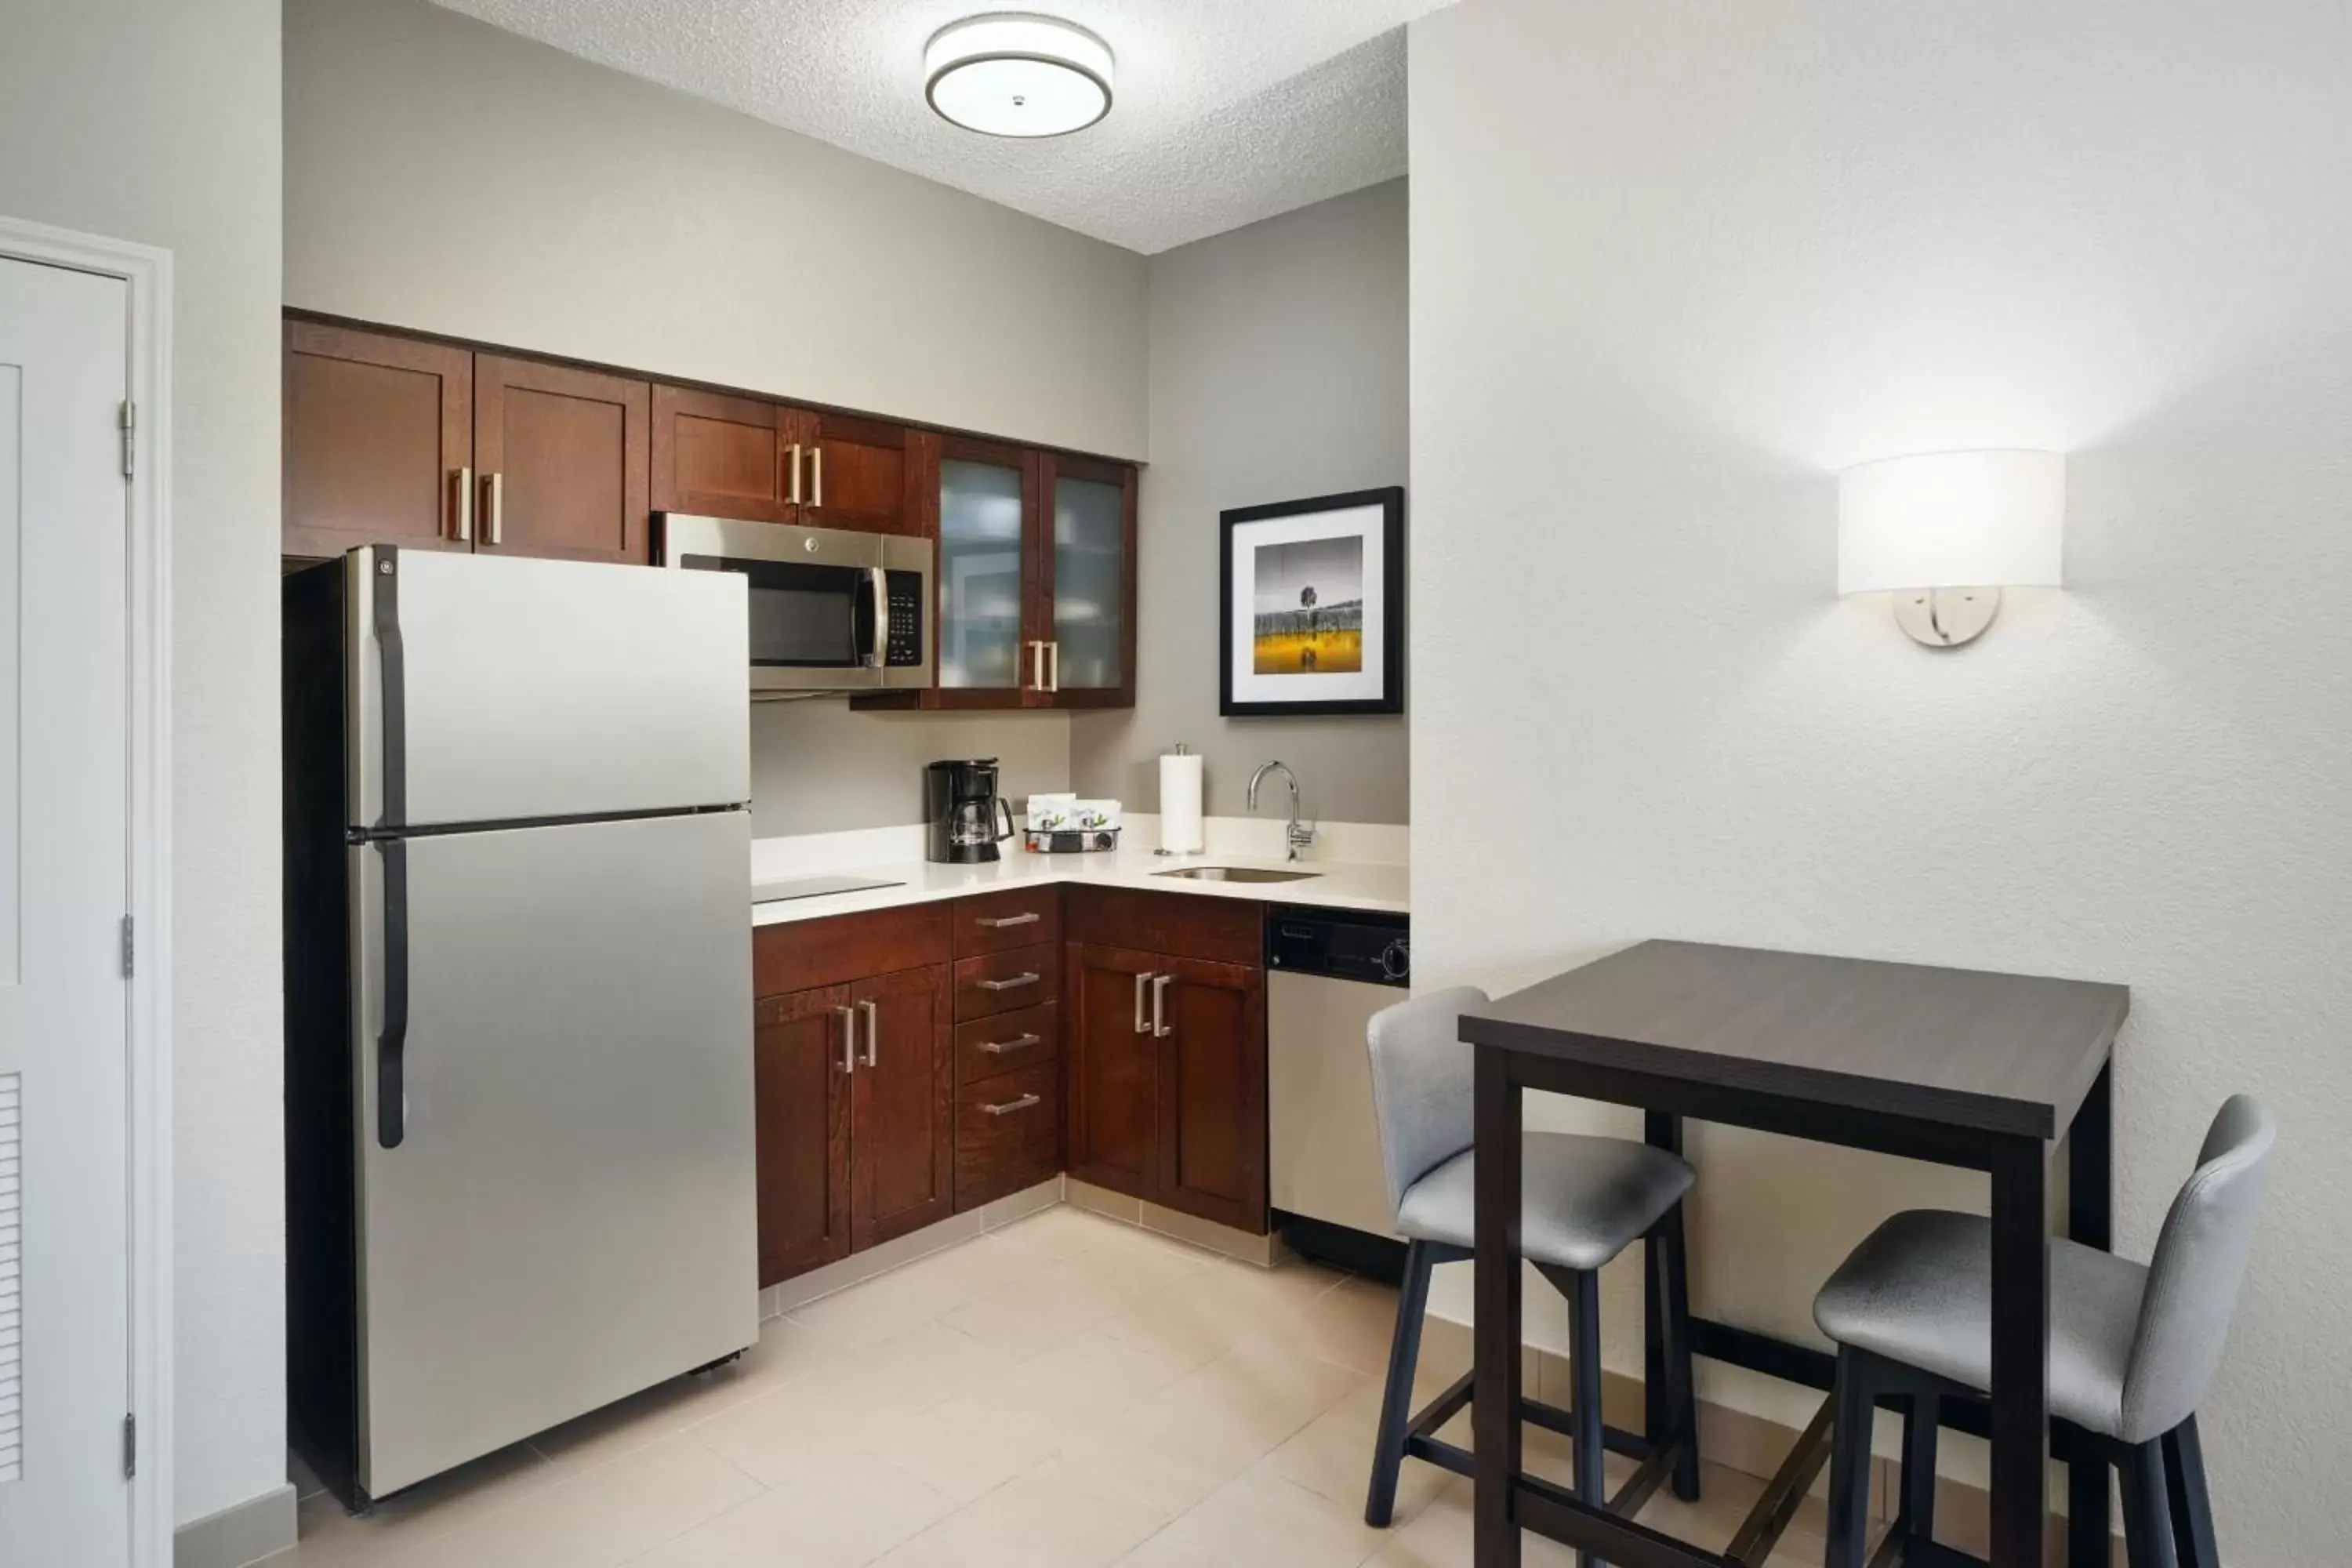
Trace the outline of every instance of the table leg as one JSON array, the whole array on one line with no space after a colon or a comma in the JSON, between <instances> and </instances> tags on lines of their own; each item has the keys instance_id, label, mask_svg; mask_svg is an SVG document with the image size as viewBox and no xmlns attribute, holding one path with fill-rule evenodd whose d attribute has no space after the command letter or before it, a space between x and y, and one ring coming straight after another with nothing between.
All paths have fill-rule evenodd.
<instances>
[{"instance_id":1,"label":"table leg","mask_svg":"<svg viewBox=\"0 0 2352 1568\"><path fill-rule=\"evenodd\" d=\"M1474 1535L1475 1568L1519 1568L1521 1533L1512 1517L1511 1490L1521 1466L1521 1273L1518 1252L1522 1200L1522 1089L1509 1077L1507 1054L1496 1047L1475 1047L1475 1263L1474 1438L1475 1459Z\"/></svg>"},{"instance_id":2,"label":"table leg","mask_svg":"<svg viewBox=\"0 0 2352 1568\"><path fill-rule=\"evenodd\" d=\"M1654 1442L1664 1441L1685 1418L1676 1408L1675 1376L1668 1367L1668 1271L1686 1272L1687 1259L1683 1215L1678 1214L1653 1229L1643 1241L1645 1286L1644 1435ZM1684 1119L1672 1112L1644 1111L1644 1138L1648 1145L1679 1155L1684 1152ZM1680 1433L1685 1447L1673 1477L1675 1495L1686 1501L1697 1500L1699 1477L1696 1431Z\"/></svg>"},{"instance_id":3,"label":"table leg","mask_svg":"<svg viewBox=\"0 0 2352 1568\"><path fill-rule=\"evenodd\" d=\"M2046 1199L2046 1145L2037 1138L2005 1138L1995 1143L1991 1163L1991 1510L1990 1560L1993 1568L2041 1568L2047 1511L2048 1361L2050 1294Z\"/></svg>"},{"instance_id":4,"label":"table leg","mask_svg":"<svg viewBox=\"0 0 2352 1568\"><path fill-rule=\"evenodd\" d=\"M1672 1426L1666 1404L1664 1276L1663 1271L1664 1245L1661 1234L1654 1228L1644 1239L1644 1435L1654 1442L1663 1440ZM1679 1152L1680 1134L1679 1117L1655 1111L1644 1113L1645 1140L1651 1146Z\"/></svg>"},{"instance_id":5,"label":"table leg","mask_svg":"<svg viewBox=\"0 0 2352 1568\"><path fill-rule=\"evenodd\" d=\"M2112 1247L2112 1058L2101 1071L2073 1121L2069 1141L2068 1237L2078 1243L2105 1251ZM2112 1523L2110 1467L2103 1458L2086 1454L2068 1462L2068 1568L2109 1568Z\"/></svg>"}]
</instances>

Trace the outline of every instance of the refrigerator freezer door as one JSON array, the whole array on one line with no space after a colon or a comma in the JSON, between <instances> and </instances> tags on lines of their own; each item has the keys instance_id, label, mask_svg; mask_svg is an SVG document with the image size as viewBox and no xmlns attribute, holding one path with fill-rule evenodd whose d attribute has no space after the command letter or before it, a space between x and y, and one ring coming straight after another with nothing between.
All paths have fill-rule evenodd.
<instances>
[{"instance_id":1,"label":"refrigerator freezer door","mask_svg":"<svg viewBox=\"0 0 2352 1568\"><path fill-rule=\"evenodd\" d=\"M722 813L421 837L351 847L359 992L353 1007L360 1213L360 1484L378 1497L740 1349L758 1338L751 936L744 908L748 815ZM389 990L405 992L404 1104L388 1148L379 1058ZM404 882L404 919L386 923L386 867Z\"/></svg>"},{"instance_id":2,"label":"refrigerator freezer door","mask_svg":"<svg viewBox=\"0 0 2352 1568\"><path fill-rule=\"evenodd\" d=\"M741 582L727 574L668 572L619 565L373 547L348 556L352 741L347 751L357 826L397 828L615 814L744 802L750 798L746 690L747 603Z\"/></svg>"}]
</instances>

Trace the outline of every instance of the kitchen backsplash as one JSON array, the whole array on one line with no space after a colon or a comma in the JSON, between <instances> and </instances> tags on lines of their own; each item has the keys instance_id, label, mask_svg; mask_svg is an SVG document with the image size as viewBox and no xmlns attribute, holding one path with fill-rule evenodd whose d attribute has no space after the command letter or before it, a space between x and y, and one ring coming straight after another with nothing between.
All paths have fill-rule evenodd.
<instances>
[{"instance_id":1,"label":"kitchen backsplash","mask_svg":"<svg viewBox=\"0 0 2352 1568\"><path fill-rule=\"evenodd\" d=\"M894 826L921 821L921 771L933 760L994 756L1002 761L1001 790L1016 804L1032 793L1070 789L1070 730L1066 713L897 713L851 711L845 699L821 698L751 705L751 742L753 834L761 837Z\"/></svg>"}]
</instances>

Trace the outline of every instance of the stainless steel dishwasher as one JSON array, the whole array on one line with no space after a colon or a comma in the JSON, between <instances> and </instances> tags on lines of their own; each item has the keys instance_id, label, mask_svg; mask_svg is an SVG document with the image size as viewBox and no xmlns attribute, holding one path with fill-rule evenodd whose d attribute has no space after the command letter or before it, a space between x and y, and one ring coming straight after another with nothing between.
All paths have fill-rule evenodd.
<instances>
[{"instance_id":1,"label":"stainless steel dishwasher","mask_svg":"<svg viewBox=\"0 0 2352 1568\"><path fill-rule=\"evenodd\" d=\"M1298 1250L1353 1262L1393 1239L1366 1046L1366 1026L1373 1014L1404 997L1410 980L1409 920L1405 915L1282 906L1267 921L1270 1202L1284 1225L1285 1235Z\"/></svg>"}]
</instances>

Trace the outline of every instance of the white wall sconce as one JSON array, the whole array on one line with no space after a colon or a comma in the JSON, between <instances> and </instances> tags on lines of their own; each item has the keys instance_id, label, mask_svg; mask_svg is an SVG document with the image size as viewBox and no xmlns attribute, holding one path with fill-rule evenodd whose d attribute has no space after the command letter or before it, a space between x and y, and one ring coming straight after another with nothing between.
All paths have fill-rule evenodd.
<instances>
[{"instance_id":1,"label":"white wall sconce","mask_svg":"<svg viewBox=\"0 0 2352 1568\"><path fill-rule=\"evenodd\" d=\"M1933 647L1958 647L1978 637L1998 616L2003 587L2060 586L2064 493L2064 456L2048 451L2000 449L1945 452L1888 458L1848 468L1839 475L1839 594L1893 593L1895 621L1916 641Z\"/></svg>"}]
</instances>

